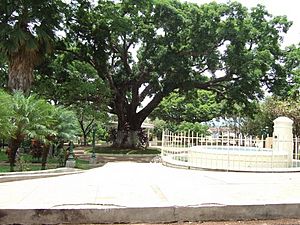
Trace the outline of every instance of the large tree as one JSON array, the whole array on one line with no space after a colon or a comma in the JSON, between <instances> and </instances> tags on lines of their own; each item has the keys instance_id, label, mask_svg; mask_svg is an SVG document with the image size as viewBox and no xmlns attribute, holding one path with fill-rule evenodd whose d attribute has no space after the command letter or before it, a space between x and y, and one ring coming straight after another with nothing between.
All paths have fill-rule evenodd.
<instances>
[{"instance_id":1,"label":"large tree","mask_svg":"<svg viewBox=\"0 0 300 225\"><path fill-rule=\"evenodd\" d=\"M28 92L31 86L33 79L33 71L36 65L40 63L45 54L51 52L56 38L55 30L56 32L62 23L62 17L61 10L64 4L61 0L2 0L0 3L0 55L4 55L8 63L8 88L13 91L18 90L24 92Z\"/></svg>"},{"instance_id":2,"label":"large tree","mask_svg":"<svg viewBox=\"0 0 300 225\"><path fill-rule=\"evenodd\" d=\"M149 0L100 1L94 5L85 0L77 0L72 3L72 9L74 13L68 20L67 37L69 41L68 50L74 52L75 56L91 64L96 70L100 78L104 80L112 91L114 97L110 105L112 113L116 114L118 118L118 133L114 146L133 147L138 147L137 133L146 117L157 107L159 103L175 89L183 91L194 89L208 90L216 93L217 97L230 99L229 103L234 104L239 101L245 104L263 95L262 86L271 87L285 80L285 75L281 67L281 54L280 43L282 36L288 29L291 24L285 17L274 17L268 13L264 7L260 5L249 10L236 2L225 4L212 3L201 5L180 2L176 0L157 1ZM148 96L149 104L141 104Z\"/></svg>"}]
</instances>

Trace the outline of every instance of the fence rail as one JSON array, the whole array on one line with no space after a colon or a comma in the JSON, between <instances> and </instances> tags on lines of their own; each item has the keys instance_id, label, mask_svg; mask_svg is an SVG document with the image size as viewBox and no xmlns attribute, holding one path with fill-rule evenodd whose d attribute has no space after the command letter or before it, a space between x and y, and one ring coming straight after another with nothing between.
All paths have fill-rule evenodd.
<instances>
[{"instance_id":1,"label":"fence rail","mask_svg":"<svg viewBox=\"0 0 300 225\"><path fill-rule=\"evenodd\" d=\"M196 133L190 132L173 133L168 131L164 131L162 139L162 159L165 164L170 164L174 166L180 166L189 167L228 170L251 171L282 171L300 168L299 154L300 140L298 137L294 137L293 143L288 144L288 146L292 146L293 149L288 150L280 148L281 149L277 149L273 146L282 146L283 140L274 139L271 137L255 137L239 135L238 136L234 136L228 132L222 133L219 137L203 136Z\"/></svg>"},{"instance_id":2,"label":"fence rail","mask_svg":"<svg viewBox=\"0 0 300 225\"><path fill-rule=\"evenodd\" d=\"M270 144L271 138L270 136L265 137L263 136L259 138L257 137L239 135L235 136L228 132L223 132L220 136L216 137L199 135L198 133L190 132L173 133L169 131L163 131L162 146L167 147L190 147L198 145L221 146L226 146L224 145L233 146L241 146L258 147L262 147L271 148Z\"/></svg>"}]
</instances>

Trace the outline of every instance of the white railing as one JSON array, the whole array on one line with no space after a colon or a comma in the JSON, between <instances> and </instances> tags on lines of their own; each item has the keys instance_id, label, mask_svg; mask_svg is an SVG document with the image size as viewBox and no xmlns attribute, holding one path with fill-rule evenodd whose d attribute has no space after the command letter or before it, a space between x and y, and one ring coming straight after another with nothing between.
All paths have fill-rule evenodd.
<instances>
[{"instance_id":1,"label":"white railing","mask_svg":"<svg viewBox=\"0 0 300 225\"><path fill-rule=\"evenodd\" d=\"M218 137L206 136L200 135L191 131L192 132L187 132L173 133L169 131L164 131L162 139L162 147L181 147L186 148L184 147L200 146L198 145L205 146L241 146L258 147L262 147L271 148L270 144L270 137L259 137L261 138L256 137L239 135L235 136L232 136L232 133L226 132L221 133Z\"/></svg>"},{"instance_id":2,"label":"white railing","mask_svg":"<svg viewBox=\"0 0 300 225\"><path fill-rule=\"evenodd\" d=\"M300 142L300 138L294 138L293 150L279 149L272 149L273 145L272 137L264 137L256 138L249 136L237 135L239 136L233 136L226 132L216 138L209 136L202 136L196 133L190 132L174 133L167 131L163 131L162 148L162 160L164 164L189 168L197 168L245 171L287 171L300 169L299 154ZM279 140L275 140L278 142L283 142Z\"/></svg>"}]
</instances>

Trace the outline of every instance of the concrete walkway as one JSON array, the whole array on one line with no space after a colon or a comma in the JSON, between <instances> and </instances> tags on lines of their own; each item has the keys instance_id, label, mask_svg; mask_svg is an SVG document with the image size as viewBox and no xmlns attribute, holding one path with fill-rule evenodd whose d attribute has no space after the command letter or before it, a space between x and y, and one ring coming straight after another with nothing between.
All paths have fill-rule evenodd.
<instances>
[{"instance_id":1,"label":"concrete walkway","mask_svg":"<svg viewBox=\"0 0 300 225\"><path fill-rule=\"evenodd\" d=\"M160 217L154 209L159 209L161 216L170 214L169 209L180 221L185 218L179 218L180 212L175 215L173 207L184 210L189 209L195 213L190 215L190 220L209 220L205 212L219 220L227 219L216 215L221 212L215 210L223 210L228 219L236 219L236 215L248 219L254 217L253 219L260 217L266 219L290 217L291 218L300 218L300 173L252 173L230 172L199 171L170 168L159 164L149 164L126 162L120 163L109 163L102 167L89 170L84 173L55 177L0 183L0 224L7 223L20 223L20 219L12 220L13 216L20 215L20 212L29 213L26 221L30 221L30 216L42 212L37 209L50 210L64 209L59 213L64 213L68 210L78 213L78 209L89 209L89 213L94 213L90 209L100 210L104 213L110 211L113 215L116 221L103 220L99 221L98 217L84 222L171 222L173 217L168 217L158 219L150 218L151 214ZM139 209L151 209L144 220L131 219L127 215L128 220L121 221L116 213L123 209L138 209L139 214L144 212ZM43 222L50 224L65 221L57 221L52 218ZM75 219L69 216L68 220ZM131 214L137 211L127 212ZM190 214L185 213L186 218ZM200 209L205 211L194 211ZM227 209L231 211L228 215Z\"/></svg>"}]
</instances>

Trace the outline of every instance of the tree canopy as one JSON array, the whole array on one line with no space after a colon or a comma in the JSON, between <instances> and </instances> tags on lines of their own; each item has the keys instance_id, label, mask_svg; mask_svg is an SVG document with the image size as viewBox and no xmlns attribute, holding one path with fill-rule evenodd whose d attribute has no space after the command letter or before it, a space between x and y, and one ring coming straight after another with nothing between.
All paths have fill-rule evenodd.
<instances>
[{"instance_id":1,"label":"tree canopy","mask_svg":"<svg viewBox=\"0 0 300 225\"><path fill-rule=\"evenodd\" d=\"M28 92L31 86L33 79L33 71L36 65L40 63L45 54L50 52L53 48L54 42L57 36L55 32L61 27L62 19L62 14L61 9L65 4L60 0L53 0L49 1L43 0L39 1L33 0L4 0L0 2L0 55L5 56L8 62L8 87L12 90L16 90Z\"/></svg>"},{"instance_id":2,"label":"tree canopy","mask_svg":"<svg viewBox=\"0 0 300 225\"><path fill-rule=\"evenodd\" d=\"M120 147L135 147L138 133L144 120L163 100L176 90L182 93L195 89L209 91L219 101L227 99L227 108L239 104L246 108L256 100L263 97L265 87L271 92L283 95L289 82L286 78L292 72L284 65L296 60L285 60L285 56L296 52L296 50L284 52L281 48L282 38L292 24L285 16L271 16L262 4L249 10L238 2L231 2L219 4L215 2L200 5L172 0L125 0L121 1L107 0L92 1L86 0L73 0L69 3L65 3L61 0L45 1L26 0L22 1L5 1L0 2L0 54L8 63L8 68L0 66L0 71L8 69L8 89L29 92L33 77L33 71L48 52L53 49L56 67L50 71L44 70L50 67L42 65L38 68L42 81L46 73L51 82L39 87L50 93L53 86L52 95L61 101L71 102L70 93L79 93L71 96L78 98L85 97L84 102L89 103L84 92L89 89L88 99L93 98L103 91L97 83L109 88L112 97L108 104L109 111L118 117L118 133L114 145ZM58 31L63 31L63 42L56 43ZM69 85L62 85L67 74L72 74ZM93 73L93 78L82 83L83 77L90 77ZM49 57L49 64L53 63L53 58Z\"/></svg>"},{"instance_id":3,"label":"tree canopy","mask_svg":"<svg viewBox=\"0 0 300 225\"><path fill-rule=\"evenodd\" d=\"M283 16L274 17L268 13L264 7L260 5L250 10L235 2L224 4L211 3L200 5L179 2L175 0L164 1L146 0L128 0L119 2L111 1L100 1L94 5L88 1L82 0L72 3L72 17L68 19L68 28L67 37L69 41L68 49L77 57L91 64L96 70L100 78L106 82L114 96L110 104L111 112L118 116L118 136L115 145L119 146L125 143L132 145L130 140L131 135L126 134L125 127L129 126L131 133L137 132L145 118L156 108L163 99L176 89L183 91L194 89L200 89L214 92L217 98L228 98L230 104L239 103L247 104L263 95L262 87L266 86L271 91L277 91L276 86L285 82L286 75L281 65L282 55L280 44L283 35L292 24ZM142 108L139 108L147 96L152 100Z\"/></svg>"},{"instance_id":4,"label":"tree canopy","mask_svg":"<svg viewBox=\"0 0 300 225\"><path fill-rule=\"evenodd\" d=\"M94 124L100 121L101 122L108 119L107 113L108 109L107 105L110 97L110 93L103 80L100 79L95 70L91 65L83 61L75 60L69 54L61 53L55 57L49 57L39 67L38 65L39 72L34 83L33 91L37 93L57 105L62 105L70 108L76 113L84 141L85 146L87 143L87 137L91 132Z\"/></svg>"},{"instance_id":5,"label":"tree canopy","mask_svg":"<svg viewBox=\"0 0 300 225\"><path fill-rule=\"evenodd\" d=\"M154 111L150 114L151 118L158 118L169 122L178 123L185 121L194 122L204 122L214 119L212 118L220 117L223 113L224 103L216 101L216 94L214 94L209 91L196 90L184 94L176 92L171 93L169 96L165 97Z\"/></svg>"}]
</instances>

